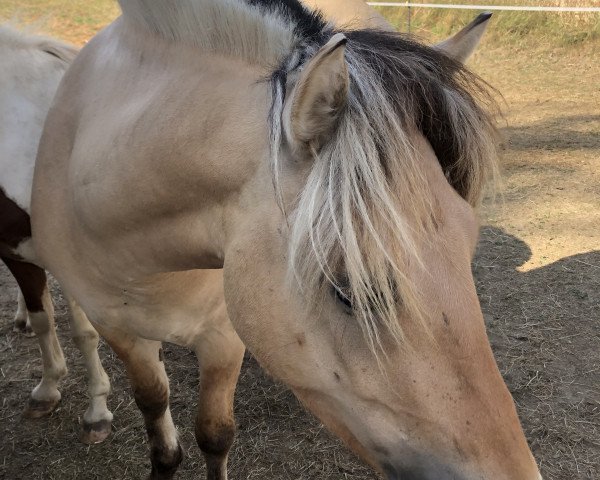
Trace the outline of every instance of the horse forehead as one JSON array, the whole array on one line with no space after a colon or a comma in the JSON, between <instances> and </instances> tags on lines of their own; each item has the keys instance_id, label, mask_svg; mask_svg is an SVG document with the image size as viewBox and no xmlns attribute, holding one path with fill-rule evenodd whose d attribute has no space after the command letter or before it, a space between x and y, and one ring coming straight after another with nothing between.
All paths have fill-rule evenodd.
<instances>
[{"instance_id":1,"label":"horse forehead","mask_svg":"<svg viewBox=\"0 0 600 480\"><path fill-rule=\"evenodd\" d=\"M479 221L474 210L458 193L449 183L442 169L440 162L426 138L421 133L416 133L411 136L420 156L420 165L424 177L429 187L428 192L431 196L431 215L437 235L444 245L451 246L454 253L464 252L469 261L472 256L477 243L479 228ZM426 258L435 259L440 257L431 253ZM434 250L439 253L439 249Z\"/></svg>"},{"instance_id":2,"label":"horse forehead","mask_svg":"<svg viewBox=\"0 0 600 480\"><path fill-rule=\"evenodd\" d=\"M469 205L449 183L443 171L442 166L430 143L421 132L411 134L412 141L419 154L419 165L426 180L430 187L431 194L439 205L439 210L448 210L456 215L461 216L473 211Z\"/></svg>"}]
</instances>

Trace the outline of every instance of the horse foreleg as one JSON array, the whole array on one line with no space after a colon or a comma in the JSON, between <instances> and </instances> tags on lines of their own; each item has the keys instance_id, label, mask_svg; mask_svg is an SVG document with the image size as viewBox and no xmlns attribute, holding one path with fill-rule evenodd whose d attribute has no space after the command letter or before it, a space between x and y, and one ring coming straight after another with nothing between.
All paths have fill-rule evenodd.
<instances>
[{"instance_id":1,"label":"horse foreleg","mask_svg":"<svg viewBox=\"0 0 600 480\"><path fill-rule=\"evenodd\" d=\"M112 414L107 407L107 398L110 391L110 380L102 366L98 353L99 335L87 318L85 314L75 301L68 299L71 312L70 320L72 337L76 345L82 354L88 377L88 394L90 401L88 408L83 417L83 428L80 438L83 443L90 444L100 443L107 438L111 431Z\"/></svg>"},{"instance_id":2,"label":"horse foreleg","mask_svg":"<svg viewBox=\"0 0 600 480\"><path fill-rule=\"evenodd\" d=\"M42 356L43 373L40 383L33 389L28 406L24 412L24 416L30 418L39 418L52 412L56 407L61 399L61 395L57 388L59 380L67 374L66 363L56 334L52 301L48 290L45 271L32 264L4 257L3 260L17 281L24 298L32 329L38 340Z\"/></svg>"},{"instance_id":3,"label":"horse foreleg","mask_svg":"<svg viewBox=\"0 0 600 480\"><path fill-rule=\"evenodd\" d=\"M171 417L169 406L169 385L164 366L160 342L147 340L104 328L98 327L99 332L109 344L124 363L133 391L136 403L143 415L151 449L150 457L152 468L149 480L169 480L173 477L183 457L183 453L177 437L177 433Z\"/></svg>"},{"instance_id":4,"label":"horse foreleg","mask_svg":"<svg viewBox=\"0 0 600 480\"><path fill-rule=\"evenodd\" d=\"M197 442L206 460L208 480L227 480L227 461L228 453L233 443L236 431L233 410L233 398L244 354L244 346L226 318L223 327L216 333L209 333L201 339L196 348L196 352L200 366L200 386L197 416L195 426L195 434Z\"/></svg>"}]
</instances>

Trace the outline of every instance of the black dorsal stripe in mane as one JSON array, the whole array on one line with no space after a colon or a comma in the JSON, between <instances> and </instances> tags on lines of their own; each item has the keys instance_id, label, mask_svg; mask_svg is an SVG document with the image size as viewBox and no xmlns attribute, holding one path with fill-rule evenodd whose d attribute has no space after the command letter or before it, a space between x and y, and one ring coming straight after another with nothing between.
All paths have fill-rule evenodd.
<instances>
[{"instance_id":1,"label":"black dorsal stripe in mane","mask_svg":"<svg viewBox=\"0 0 600 480\"><path fill-rule=\"evenodd\" d=\"M420 43L400 33L374 29L344 30L349 46L357 51L362 62L378 74L380 84L390 98L402 123L407 127L416 127L425 137L432 147L440 164L450 183L463 197L467 196L471 187L469 177L455 168L463 161L464 149L463 140L455 129L456 121L451 116L456 114L450 101L449 95L460 97L461 101L477 114L482 125L487 122L487 113L479 106L478 101L491 102L486 90L487 84L468 70L459 62L431 47ZM380 158L386 168L386 158Z\"/></svg>"},{"instance_id":2,"label":"black dorsal stripe in mane","mask_svg":"<svg viewBox=\"0 0 600 480\"><path fill-rule=\"evenodd\" d=\"M448 117L447 106L442 91L446 87L450 86L455 89L454 74L462 68L458 63L438 51L405 37L401 34L370 29L363 29L345 32L350 42L356 43L363 52L374 52L361 56L362 60L374 70L379 72L381 85L391 98L405 127L410 127L410 121L425 136L431 145L446 174L451 170L451 166L459 154ZM408 112L417 114L416 118L404 118Z\"/></svg>"},{"instance_id":3,"label":"black dorsal stripe in mane","mask_svg":"<svg viewBox=\"0 0 600 480\"><path fill-rule=\"evenodd\" d=\"M322 38L327 28L327 23L319 11L314 11L306 7L297 0L245 0L248 4L256 6L270 12L277 12L286 18L294 27L295 34L302 39L313 42L322 43Z\"/></svg>"},{"instance_id":4,"label":"black dorsal stripe in mane","mask_svg":"<svg viewBox=\"0 0 600 480\"><path fill-rule=\"evenodd\" d=\"M422 259L422 244L431 245L438 214L437 201L444 199L431 191L438 186L426 172L421 136L429 141L449 182L464 199L474 206L479 202L485 178L495 171L494 125L477 99L486 100L484 83L459 64L431 47L424 46L401 34L374 29L341 30L346 37L345 64L349 79L346 100L326 138L310 149L311 167L289 220L290 230L289 253L290 269L302 290L322 289L323 277L344 300L352 299L353 314L372 352L377 356L390 337L399 345L406 339L399 314L425 321L424 299L409 275L409 262ZM295 153L285 149L285 115L286 90L297 82L306 64L336 31L330 24L320 24L294 1L245 0L274 9L272 14L289 23L290 31L305 21L304 34L292 36L288 52L271 74L272 104L270 112L270 138L272 181L280 210L287 215L280 180L283 162Z\"/></svg>"},{"instance_id":5,"label":"black dorsal stripe in mane","mask_svg":"<svg viewBox=\"0 0 600 480\"><path fill-rule=\"evenodd\" d=\"M478 179L471 174L472 170L469 164L481 160L470 158L475 151L471 148L478 133L474 133L473 129L483 128L493 131L486 107L493 104L485 83L461 64L440 51L418 42L409 36L396 32L371 28L362 29L336 30L348 37L347 56L350 72L361 72L384 92L398 119L406 130L415 129L423 134L430 144L449 182L462 197L469 198ZM271 75L275 98L282 102L286 95L286 86L288 74L304 64L336 31L333 26L325 21L321 13L313 11L296 0L242 0L267 12L277 13L292 25L299 41L294 52ZM381 164L386 172L390 172L388 163L395 163L394 159L387 158L385 144L389 139L377 137L376 142ZM363 94L351 79L351 90L359 97ZM271 113L271 121L278 110L275 100ZM363 98L359 101L366 105L374 99Z\"/></svg>"}]
</instances>

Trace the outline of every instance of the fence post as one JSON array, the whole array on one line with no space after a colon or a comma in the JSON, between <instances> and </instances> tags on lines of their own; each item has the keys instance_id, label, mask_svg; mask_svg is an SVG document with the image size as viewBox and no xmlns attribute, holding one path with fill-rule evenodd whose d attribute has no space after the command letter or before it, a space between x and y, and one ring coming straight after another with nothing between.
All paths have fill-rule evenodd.
<instances>
[{"instance_id":1,"label":"fence post","mask_svg":"<svg viewBox=\"0 0 600 480\"><path fill-rule=\"evenodd\" d=\"M411 1L409 0L407 1L408 5L408 16L407 20L408 32L409 34L411 31Z\"/></svg>"}]
</instances>

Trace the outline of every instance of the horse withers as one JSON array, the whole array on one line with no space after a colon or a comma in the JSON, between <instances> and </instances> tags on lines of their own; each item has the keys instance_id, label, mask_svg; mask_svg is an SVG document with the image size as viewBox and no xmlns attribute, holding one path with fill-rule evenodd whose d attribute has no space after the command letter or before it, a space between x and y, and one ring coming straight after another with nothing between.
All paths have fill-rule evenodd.
<instances>
[{"instance_id":1,"label":"horse withers","mask_svg":"<svg viewBox=\"0 0 600 480\"><path fill-rule=\"evenodd\" d=\"M47 112L60 80L77 52L75 48L53 39L26 35L4 26L0 26L0 58L3 66L0 72L0 257L18 282L19 290L18 310L15 319L15 330L28 333L33 331L37 337L41 351L43 371L41 381L34 389L24 415L30 418L37 418L51 413L59 403L61 395L58 389L58 381L67 374L66 363L55 330L52 300L49 293L45 274L35 249L32 245L29 213L33 173L38 144ZM102 440L109 434L112 415L107 409L106 400L110 386L108 378L102 367L97 353L98 335L76 303L70 300L70 321L73 339L83 355L89 379L90 404L83 418L82 440L87 443L95 443Z\"/></svg>"},{"instance_id":2,"label":"horse withers","mask_svg":"<svg viewBox=\"0 0 600 480\"><path fill-rule=\"evenodd\" d=\"M483 106L485 86L449 55L384 29L337 29L294 0L188 0L175 3L121 0L123 15L88 43L66 74L46 123L36 165L32 206L33 239L44 263L71 292L125 364L136 401L143 414L151 444L152 479L172 479L183 456L168 406L169 389L159 344L164 340L193 348L200 361L200 397L195 427L196 439L207 460L208 479L227 479L226 460L234 436L233 395L245 345L271 374L287 384L304 404L366 461L390 479L539 480L539 472L524 437L513 402L493 359L469 266L479 232L474 210L488 172L495 168L495 127Z\"/></svg>"}]
</instances>

